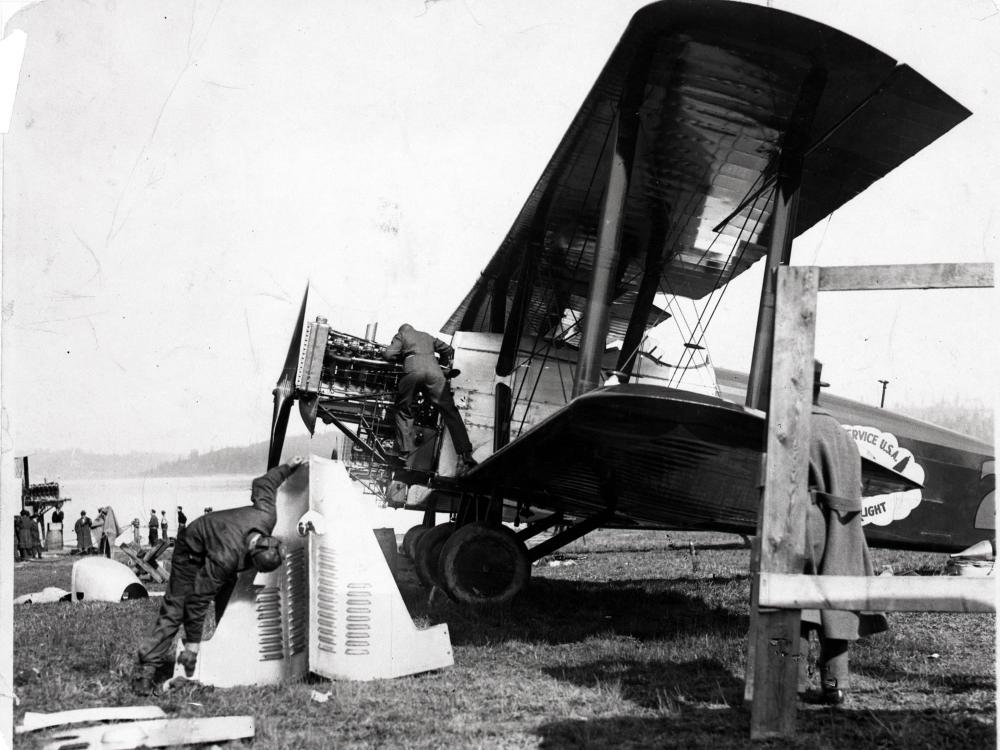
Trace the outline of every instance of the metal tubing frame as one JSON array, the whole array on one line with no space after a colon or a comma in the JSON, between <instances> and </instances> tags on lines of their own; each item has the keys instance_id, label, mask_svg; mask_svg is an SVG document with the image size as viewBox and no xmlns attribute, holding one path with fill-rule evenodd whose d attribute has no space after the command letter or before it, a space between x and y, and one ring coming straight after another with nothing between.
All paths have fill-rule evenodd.
<instances>
[{"instance_id":1,"label":"metal tubing frame","mask_svg":"<svg viewBox=\"0 0 1000 750\"><path fill-rule=\"evenodd\" d=\"M611 509L605 509L577 523L529 550L528 555L529 562L534 562L541 558L602 526L615 517L615 511Z\"/></svg>"},{"instance_id":2,"label":"metal tubing frame","mask_svg":"<svg viewBox=\"0 0 1000 750\"><path fill-rule=\"evenodd\" d=\"M564 518L562 511L558 511L538 521L527 524L524 529L516 532L516 536L523 541L525 541L563 522Z\"/></svg>"}]
</instances>

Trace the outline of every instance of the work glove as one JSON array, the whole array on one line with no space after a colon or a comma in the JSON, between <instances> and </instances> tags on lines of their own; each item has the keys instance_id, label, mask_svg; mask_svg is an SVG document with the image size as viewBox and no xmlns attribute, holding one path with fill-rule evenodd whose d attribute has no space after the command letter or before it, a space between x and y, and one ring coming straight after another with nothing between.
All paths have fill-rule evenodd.
<instances>
[{"instance_id":1,"label":"work glove","mask_svg":"<svg viewBox=\"0 0 1000 750\"><path fill-rule=\"evenodd\" d=\"M193 677L198 654L185 648L177 658L177 662L184 668L186 677L190 678Z\"/></svg>"}]
</instances>

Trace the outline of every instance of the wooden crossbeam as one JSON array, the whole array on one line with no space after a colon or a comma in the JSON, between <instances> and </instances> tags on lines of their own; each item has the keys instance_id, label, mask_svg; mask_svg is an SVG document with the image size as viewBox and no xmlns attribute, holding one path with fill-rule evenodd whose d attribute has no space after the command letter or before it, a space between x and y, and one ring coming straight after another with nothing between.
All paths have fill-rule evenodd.
<instances>
[{"instance_id":1,"label":"wooden crossbeam","mask_svg":"<svg viewBox=\"0 0 1000 750\"><path fill-rule=\"evenodd\" d=\"M888 576L870 577L768 573L762 572L759 577L759 606L786 609L831 609L859 611L968 612L994 612L996 608L996 579L991 577L930 576Z\"/></svg>"},{"instance_id":2,"label":"wooden crossbeam","mask_svg":"<svg viewBox=\"0 0 1000 750\"><path fill-rule=\"evenodd\" d=\"M884 290L947 288L981 288L994 286L992 263L968 263L964 264L909 264L862 266L838 266L820 267L819 291Z\"/></svg>"}]
</instances>

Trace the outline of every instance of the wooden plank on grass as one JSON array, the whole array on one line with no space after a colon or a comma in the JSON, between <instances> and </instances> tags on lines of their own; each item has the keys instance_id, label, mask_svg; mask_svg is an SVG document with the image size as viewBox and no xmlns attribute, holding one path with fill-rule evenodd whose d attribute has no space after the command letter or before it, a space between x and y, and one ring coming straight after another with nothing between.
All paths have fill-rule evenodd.
<instances>
[{"instance_id":1,"label":"wooden plank on grass","mask_svg":"<svg viewBox=\"0 0 1000 750\"><path fill-rule=\"evenodd\" d=\"M759 599L761 606L794 609L831 609L861 611L990 612L996 611L996 579L991 577L978 578L955 576L881 576L875 577L799 575L761 572L759 579Z\"/></svg>"},{"instance_id":2,"label":"wooden plank on grass","mask_svg":"<svg viewBox=\"0 0 1000 750\"><path fill-rule=\"evenodd\" d=\"M14 729L17 734L70 724L166 718L162 707L149 705L147 706L103 706L62 711L50 713L30 712L25 713L22 723Z\"/></svg>"},{"instance_id":3,"label":"wooden plank on grass","mask_svg":"<svg viewBox=\"0 0 1000 750\"><path fill-rule=\"evenodd\" d=\"M807 487L816 303L819 272L815 267L781 267L776 272L775 318L766 453L765 484L760 517L760 572L788 573L801 571L804 559L805 533L805 502ZM753 700L751 714L751 740L794 734L798 671L800 612L796 610L758 610L753 665Z\"/></svg>"},{"instance_id":4,"label":"wooden plank on grass","mask_svg":"<svg viewBox=\"0 0 1000 750\"><path fill-rule=\"evenodd\" d=\"M993 286L993 263L968 263L964 264L911 264L860 266L843 266L821 267L820 272L819 291L875 290L949 288L980 288Z\"/></svg>"},{"instance_id":5,"label":"wooden plank on grass","mask_svg":"<svg viewBox=\"0 0 1000 750\"><path fill-rule=\"evenodd\" d=\"M96 726L63 731L46 738L50 740L42 750L67 750L79 748L105 748L117 750L126 750L142 747L161 747L194 745L240 739L253 738L255 731L253 716L232 716L227 717L162 719Z\"/></svg>"}]
</instances>

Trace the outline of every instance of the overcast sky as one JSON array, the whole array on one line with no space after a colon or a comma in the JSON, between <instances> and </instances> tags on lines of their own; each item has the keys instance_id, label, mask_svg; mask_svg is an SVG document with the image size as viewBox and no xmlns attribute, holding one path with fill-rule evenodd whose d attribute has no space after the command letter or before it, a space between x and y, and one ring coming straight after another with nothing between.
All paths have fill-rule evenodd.
<instances>
[{"instance_id":1,"label":"overcast sky","mask_svg":"<svg viewBox=\"0 0 1000 750\"><path fill-rule=\"evenodd\" d=\"M6 27L27 32L26 54L4 153L4 406L16 452L73 447L101 452L206 449L263 440L268 435L273 388L307 279L313 285L309 316L324 313L335 328L356 333L377 319L384 342L403 319L433 331L440 327L497 248L639 2L583 0L294 2L44 2L21 10ZM805 235L795 244L794 262L831 264L992 260L998 244L1000 16L993 3L976 0L776 2L772 5L833 25L906 62L973 111L972 117ZM873 402L879 395L878 378L890 379L890 404L930 401L940 394L991 404L997 380L992 292L839 294L821 302L818 349L836 393ZM749 365L759 274L753 271L733 285L707 337L716 364L746 370Z\"/></svg>"}]
</instances>

